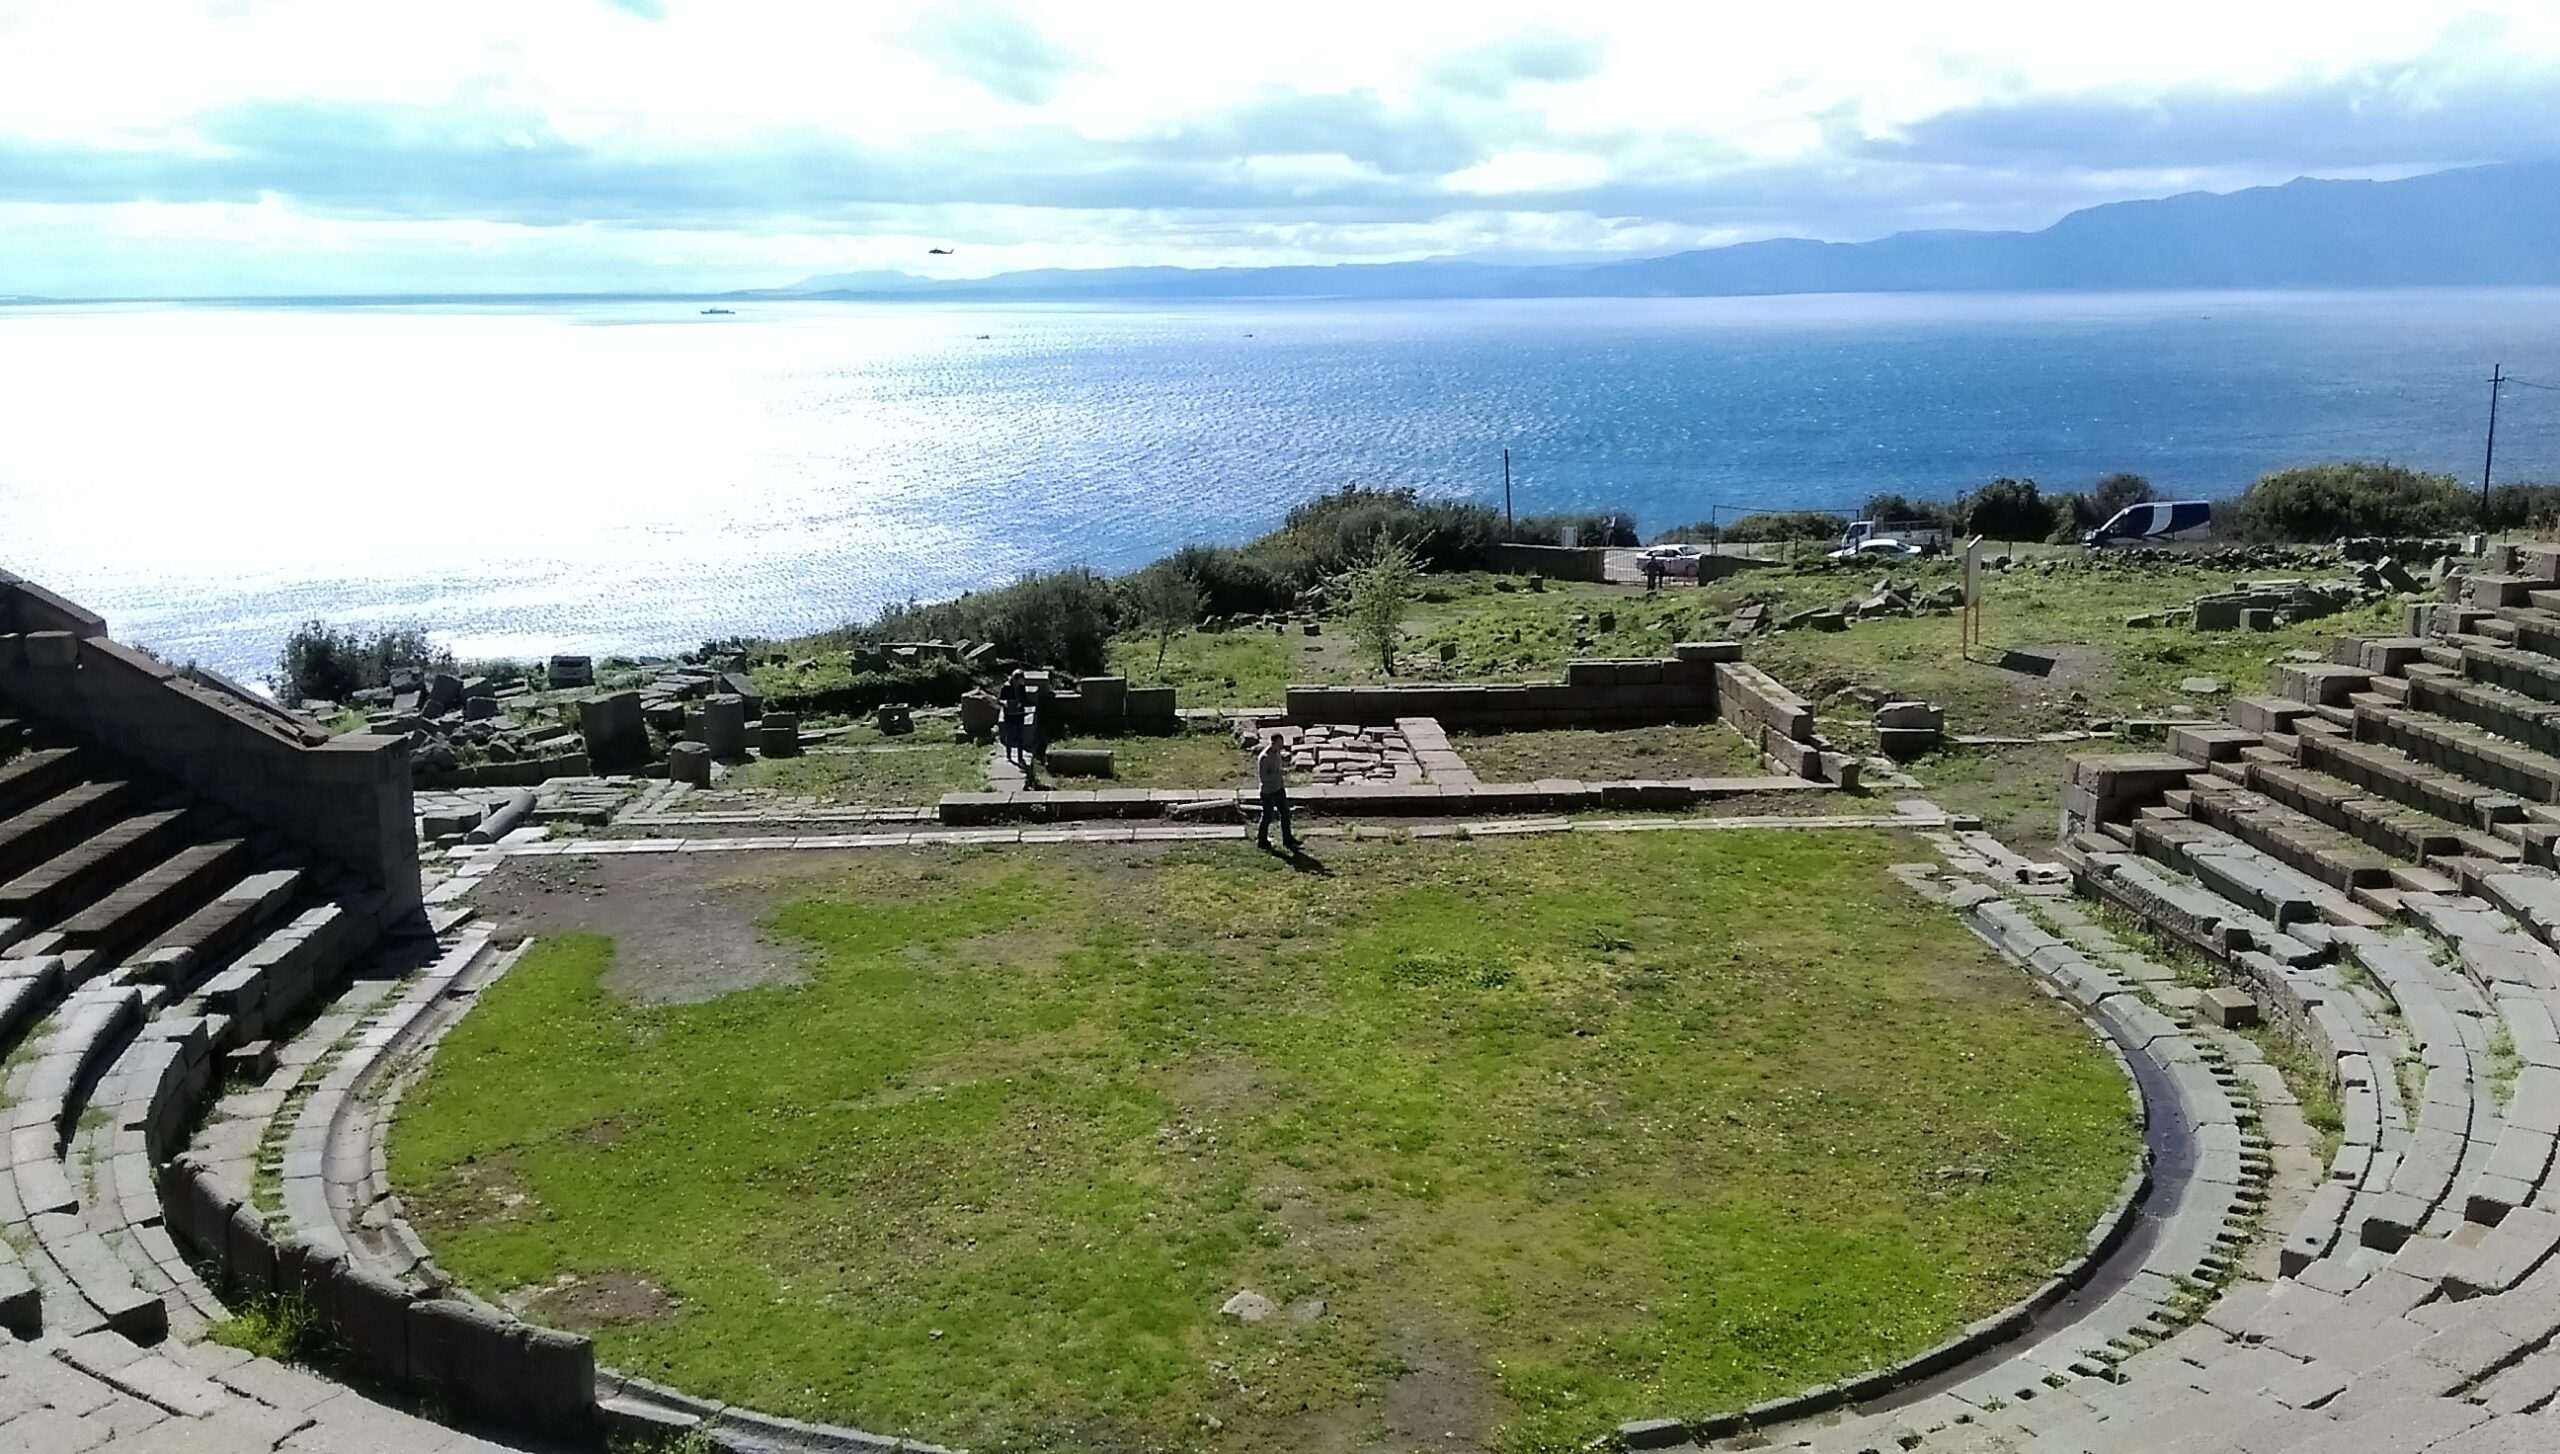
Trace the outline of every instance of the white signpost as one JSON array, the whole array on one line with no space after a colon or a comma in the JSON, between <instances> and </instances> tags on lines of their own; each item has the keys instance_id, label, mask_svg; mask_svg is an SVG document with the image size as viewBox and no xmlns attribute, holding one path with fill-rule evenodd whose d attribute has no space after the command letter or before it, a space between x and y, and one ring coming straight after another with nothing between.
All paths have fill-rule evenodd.
<instances>
[{"instance_id":1,"label":"white signpost","mask_svg":"<svg viewBox=\"0 0 2560 1454\"><path fill-rule=\"evenodd\" d=\"M1979 549L1984 537L1977 535L1966 543L1963 553L1963 603L1960 626L1961 654L1966 661L1973 659L1973 650L1981 642L1981 588L1979 562Z\"/></svg>"}]
</instances>

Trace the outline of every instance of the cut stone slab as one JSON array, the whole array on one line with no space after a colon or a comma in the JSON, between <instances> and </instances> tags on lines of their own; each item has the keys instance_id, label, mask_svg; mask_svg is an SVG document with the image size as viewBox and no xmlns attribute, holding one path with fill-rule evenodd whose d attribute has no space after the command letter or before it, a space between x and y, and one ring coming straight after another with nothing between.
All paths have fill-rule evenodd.
<instances>
[{"instance_id":1,"label":"cut stone slab","mask_svg":"<svg viewBox=\"0 0 2560 1454\"><path fill-rule=\"evenodd\" d=\"M2259 1023L2259 1008L2254 998L2245 992L2231 987L2216 987L2203 991L2198 997L2198 1010L2209 1022L2225 1028L2240 1028Z\"/></svg>"},{"instance_id":2,"label":"cut stone slab","mask_svg":"<svg viewBox=\"0 0 2560 1454\"><path fill-rule=\"evenodd\" d=\"M2227 686L2221 679L2210 676L2191 676L2180 681L2179 690L2185 695L2219 695L2227 690Z\"/></svg>"}]
</instances>

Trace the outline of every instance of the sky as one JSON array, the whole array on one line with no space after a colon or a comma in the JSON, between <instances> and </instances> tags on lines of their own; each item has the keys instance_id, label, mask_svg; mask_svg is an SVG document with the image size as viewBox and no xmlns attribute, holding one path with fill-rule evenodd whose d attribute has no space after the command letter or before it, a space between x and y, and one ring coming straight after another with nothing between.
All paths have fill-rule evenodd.
<instances>
[{"instance_id":1,"label":"sky","mask_svg":"<svg viewBox=\"0 0 2560 1454\"><path fill-rule=\"evenodd\" d=\"M2390 177L2473 163L2560 157L2560 2L2441 4L2428 0L2157 0L2131 7L2006 0L1621 0L1615 2L1303 0L1272 6L1079 0L0 0L0 296L172 296L481 291L716 291L883 269L952 278L1039 267L1360 262L1465 254L1504 261L1589 260L1787 235L1852 241L1920 227L2037 228L2094 202L2326 177Z\"/></svg>"}]
</instances>

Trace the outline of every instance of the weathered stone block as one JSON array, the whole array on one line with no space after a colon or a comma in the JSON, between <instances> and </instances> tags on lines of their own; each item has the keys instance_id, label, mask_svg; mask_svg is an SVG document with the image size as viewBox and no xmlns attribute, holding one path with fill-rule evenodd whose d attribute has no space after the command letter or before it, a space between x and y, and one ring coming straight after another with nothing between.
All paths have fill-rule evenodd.
<instances>
[{"instance_id":1,"label":"weathered stone block","mask_svg":"<svg viewBox=\"0 0 2560 1454\"><path fill-rule=\"evenodd\" d=\"M760 721L758 732L759 751L766 757L792 757L800 754L799 725L797 714L791 712L767 711Z\"/></svg>"},{"instance_id":2,"label":"weathered stone block","mask_svg":"<svg viewBox=\"0 0 2560 1454\"><path fill-rule=\"evenodd\" d=\"M1061 777L1115 777L1115 755L1112 749L1052 747L1046 755L1046 764L1052 773Z\"/></svg>"},{"instance_id":3,"label":"weathered stone block","mask_svg":"<svg viewBox=\"0 0 2560 1454\"><path fill-rule=\"evenodd\" d=\"M708 787L712 780L712 757L709 749L703 742L677 742L670 747L668 758L670 780L698 787Z\"/></svg>"},{"instance_id":4,"label":"weathered stone block","mask_svg":"<svg viewBox=\"0 0 2560 1454\"><path fill-rule=\"evenodd\" d=\"M79 657L79 638L69 631L38 631L26 633L22 639L22 659L29 668L68 668L76 665Z\"/></svg>"},{"instance_id":5,"label":"weathered stone block","mask_svg":"<svg viewBox=\"0 0 2560 1454\"><path fill-rule=\"evenodd\" d=\"M2201 993L2198 1000L2198 1010L2210 1023L2227 1028L2242 1028L2260 1023L2259 1007L2255 999L2243 991L2225 986L2208 989Z\"/></svg>"},{"instance_id":6,"label":"weathered stone block","mask_svg":"<svg viewBox=\"0 0 2560 1454\"><path fill-rule=\"evenodd\" d=\"M725 692L711 696L705 703L703 715L703 742L712 757L723 760L733 760L745 756L747 711L745 699L736 693Z\"/></svg>"},{"instance_id":7,"label":"weathered stone block","mask_svg":"<svg viewBox=\"0 0 2560 1454\"><path fill-rule=\"evenodd\" d=\"M275 1292L276 1250L263 1218L252 1205L236 1205L228 1220L222 1255L232 1289L246 1297L265 1297Z\"/></svg>"},{"instance_id":8,"label":"weathered stone block","mask_svg":"<svg viewBox=\"0 0 2560 1454\"><path fill-rule=\"evenodd\" d=\"M580 732L593 770L600 774L634 772L647 764L650 754L648 732L638 692L625 691L579 701Z\"/></svg>"},{"instance_id":9,"label":"weathered stone block","mask_svg":"<svg viewBox=\"0 0 2560 1454\"><path fill-rule=\"evenodd\" d=\"M596 1367L592 1342L586 1336L520 1323L510 1329L504 1355L477 1369L472 1397L490 1410L501 1412L531 1427L553 1433L576 1433L594 1421Z\"/></svg>"},{"instance_id":10,"label":"weathered stone block","mask_svg":"<svg viewBox=\"0 0 2560 1454\"><path fill-rule=\"evenodd\" d=\"M1709 663L1739 661L1742 657L1742 643L1727 640L1708 642L1686 642L1675 644L1672 649L1675 658L1684 661Z\"/></svg>"},{"instance_id":11,"label":"weathered stone block","mask_svg":"<svg viewBox=\"0 0 2560 1454\"><path fill-rule=\"evenodd\" d=\"M408 1372L408 1309L416 1299L394 1280L360 1264L349 1261L329 1284L329 1297L323 1305L332 1313L341 1342L352 1365L376 1379L395 1384L405 1379Z\"/></svg>"}]
</instances>

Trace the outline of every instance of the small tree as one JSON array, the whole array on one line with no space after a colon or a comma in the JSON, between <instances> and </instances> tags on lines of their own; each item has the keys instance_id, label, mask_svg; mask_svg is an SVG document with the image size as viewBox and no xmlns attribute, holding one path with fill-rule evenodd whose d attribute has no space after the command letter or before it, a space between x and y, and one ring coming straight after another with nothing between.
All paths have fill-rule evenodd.
<instances>
[{"instance_id":1,"label":"small tree","mask_svg":"<svg viewBox=\"0 0 2560 1454\"><path fill-rule=\"evenodd\" d=\"M2002 477L1985 484L1966 496L1960 506L1962 531L2005 542L2041 541L2047 538L2055 525L2052 510L2033 481Z\"/></svg>"},{"instance_id":2,"label":"small tree","mask_svg":"<svg viewBox=\"0 0 2560 1454\"><path fill-rule=\"evenodd\" d=\"M2159 498L2158 492L2144 476L2128 472L2118 472L2099 479L2089 492L2090 513L2096 517L2095 523L2101 523L2129 506L2152 502Z\"/></svg>"},{"instance_id":3,"label":"small tree","mask_svg":"<svg viewBox=\"0 0 2560 1454\"><path fill-rule=\"evenodd\" d=\"M1202 607L1202 593L1193 578L1173 562L1163 560L1130 577L1127 587L1130 603L1138 623L1158 637L1157 671L1161 672L1171 638L1197 624Z\"/></svg>"},{"instance_id":4,"label":"small tree","mask_svg":"<svg viewBox=\"0 0 2560 1454\"><path fill-rule=\"evenodd\" d=\"M1911 499L1901 494L1888 492L1870 495L1862 507L1862 518L1885 524L1918 524L1945 527L1949 522L1949 507L1940 501Z\"/></svg>"},{"instance_id":5,"label":"small tree","mask_svg":"<svg viewBox=\"0 0 2560 1454\"><path fill-rule=\"evenodd\" d=\"M450 652L435 645L421 627L396 625L367 634L351 628L333 628L321 620L306 621L289 634L280 652L274 681L289 704L307 700L347 701L358 690L386 686L395 668L413 668L422 671L452 670L455 662Z\"/></svg>"},{"instance_id":6,"label":"small tree","mask_svg":"<svg viewBox=\"0 0 2560 1454\"><path fill-rule=\"evenodd\" d=\"M1357 643L1376 652L1385 673L1393 676L1396 649L1400 645L1402 620L1418 592L1419 564L1410 550L1392 537L1381 536L1369 557L1351 571L1347 625Z\"/></svg>"},{"instance_id":7,"label":"small tree","mask_svg":"<svg viewBox=\"0 0 2560 1454\"><path fill-rule=\"evenodd\" d=\"M2477 504L2464 485L2450 476L2422 472L2384 462L2355 461L2290 469L2262 476L2242 497L2217 511L2229 535L2252 540L2323 541L2353 535L2438 536L2460 529L2476 518Z\"/></svg>"}]
</instances>

